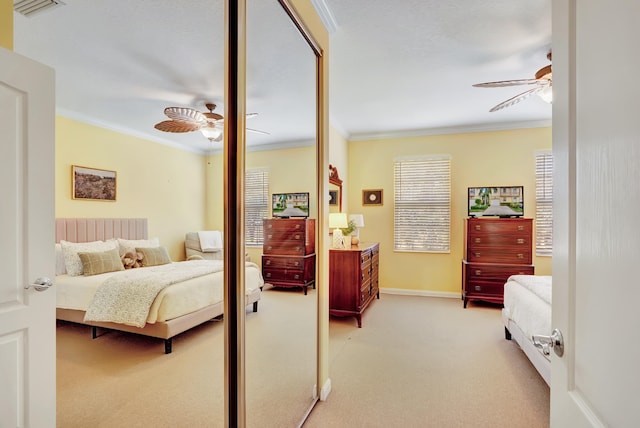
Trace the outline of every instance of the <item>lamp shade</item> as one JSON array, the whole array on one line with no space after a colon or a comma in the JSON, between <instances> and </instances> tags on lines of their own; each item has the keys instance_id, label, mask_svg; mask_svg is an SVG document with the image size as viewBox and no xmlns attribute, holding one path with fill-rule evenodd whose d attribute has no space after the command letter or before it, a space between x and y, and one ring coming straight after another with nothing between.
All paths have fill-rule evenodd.
<instances>
[{"instance_id":1,"label":"lamp shade","mask_svg":"<svg viewBox=\"0 0 640 428\"><path fill-rule=\"evenodd\" d=\"M329 216L329 227L333 229L334 228L348 228L347 215L346 213L330 213Z\"/></svg>"},{"instance_id":2,"label":"lamp shade","mask_svg":"<svg viewBox=\"0 0 640 428\"><path fill-rule=\"evenodd\" d=\"M365 226L364 219L362 214L350 214L349 217L349 221L353 221L355 226L358 227L363 227Z\"/></svg>"}]
</instances>

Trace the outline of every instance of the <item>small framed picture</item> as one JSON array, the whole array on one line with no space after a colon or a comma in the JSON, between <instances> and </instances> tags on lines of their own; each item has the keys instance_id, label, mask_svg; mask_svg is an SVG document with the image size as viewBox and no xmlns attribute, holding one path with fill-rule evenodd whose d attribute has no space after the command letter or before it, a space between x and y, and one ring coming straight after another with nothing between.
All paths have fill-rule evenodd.
<instances>
[{"instance_id":1,"label":"small framed picture","mask_svg":"<svg viewBox=\"0 0 640 428\"><path fill-rule=\"evenodd\" d=\"M370 190L363 190L363 196L362 205L383 205L383 189L377 189L373 190L369 189Z\"/></svg>"},{"instance_id":2,"label":"small framed picture","mask_svg":"<svg viewBox=\"0 0 640 428\"><path fill-rule=\"evenodd\" d=\"M116 172L113 171L72 165L72 199L79 199L105 201L116 201Z\"/></svg>"},{"instance_id":3,"label":"small framed picture","mask_svg":"<svg viewBox=\"0 0 640 428\"><path fill-rule=\"evenodd\" d=\"M338 190L330 190L329 193L329 205L332 206L338 205Z\"/></svg>"}]
</instances>

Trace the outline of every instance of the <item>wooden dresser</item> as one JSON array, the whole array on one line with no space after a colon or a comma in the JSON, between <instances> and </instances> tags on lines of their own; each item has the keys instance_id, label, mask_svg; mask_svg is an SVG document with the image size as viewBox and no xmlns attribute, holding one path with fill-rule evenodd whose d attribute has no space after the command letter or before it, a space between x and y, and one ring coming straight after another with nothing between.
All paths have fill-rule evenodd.
<instances>
[{"instance_id":1,"label":"wooden dresser","mask_svg":"<svg viewBox=\"0 0 640 428\"><path fill-rule=\"evenodd\" d=\"M465 224L465 258L462 262L462 295L465 309L469 300L480 300L502 304L504 285L509 276L519 274L534 274L534 267L532 263L532 219L522 218L468 218Z\"/></svg>"},{"instance_id":2,"label":"wooden dresser","mask_svg":"<svg viewBox=\"0 0 640 428\"><path fill-rule=\"evenodd\" d=\"M379 299L379 243L360 243L359 246L355 246L345 249L330 249L329 254L329 309L330 315L339 316L356 316L358 327L362 327L362 314L375 297Z\"/></svg>"},{"instance_id":3,"label":"wooden dresser","mask_svg":"<svg viewBox=\"0 0 640 428\"><path fill-rule=\"evenodd\" d=\"M301 287L306 295L308 286L315 287L315 267L316 263L315 246L315 219L264 219L263 224L263 239L262 271L265 282L277 287Z\"/></svg>"}]
</instances>

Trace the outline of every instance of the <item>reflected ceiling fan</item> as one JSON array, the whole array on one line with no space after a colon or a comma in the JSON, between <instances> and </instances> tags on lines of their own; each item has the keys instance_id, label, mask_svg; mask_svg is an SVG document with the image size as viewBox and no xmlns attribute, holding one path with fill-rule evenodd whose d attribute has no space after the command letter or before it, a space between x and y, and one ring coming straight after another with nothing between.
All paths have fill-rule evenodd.
<instances>
[{"instance_id":1,"label":"reflected ceiling fan","mask_svg":"<svg viewBox=\"0 0 640 428\"><path fill-rule=\"evenodd\" d=\"M511 98L493 107L489 112L494 112L518 103L534 94L538 94L544 101L551 103L552 99L552 70L551 63L536 72L534 79L523 79L500 81L480 83L472 85L475 87L501 87L523 85L535 85L534 87ZM551 51L546 56L551 62L552 56Z\"/></svg>"},{"instance_id":2,"label":"reflected ceiling fan","mask_svg":"<svg viewBox=\"0 0 640 428\"><path fill-rule=\"evenodd\" d=\"M222 140L223 136L224 116L214 112L216 105L212 103L206 103L205 105L209 112L201 112L192 108L180 107L168 107L164 109L165 115L171 119L157 123L154 127L160 131L176 133L199 131L212 142L218 142ZM247 128L248 131L269 136L268 132ZM250 113L245 116L248 118L256 117L258 113Z\"/></svg>"}]
</instances>

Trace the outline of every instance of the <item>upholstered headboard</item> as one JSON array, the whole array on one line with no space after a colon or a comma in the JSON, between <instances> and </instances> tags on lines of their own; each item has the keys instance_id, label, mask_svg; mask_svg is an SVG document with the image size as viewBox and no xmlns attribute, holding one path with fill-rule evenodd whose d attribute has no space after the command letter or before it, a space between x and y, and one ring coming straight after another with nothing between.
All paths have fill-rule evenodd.
<instances>
[{"instance_id":1,"label":"upholstered headboard","mask_svg":"<svg viewBox=\"0 0 640 428\"><path fill-rule=\"evenodd\" d=\"M148 239L148 226L146 218L56 218L56 244L63 240L73 242L89 242L114 238L133 239Z\"/></svg>"}]
</instances>

